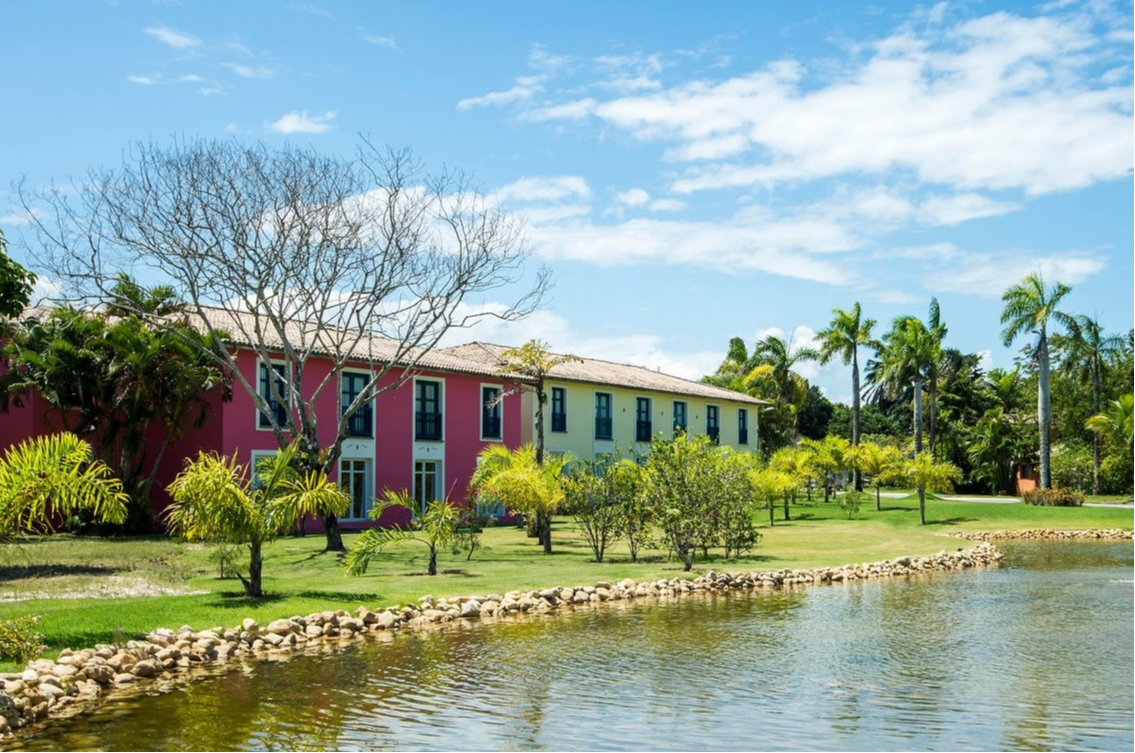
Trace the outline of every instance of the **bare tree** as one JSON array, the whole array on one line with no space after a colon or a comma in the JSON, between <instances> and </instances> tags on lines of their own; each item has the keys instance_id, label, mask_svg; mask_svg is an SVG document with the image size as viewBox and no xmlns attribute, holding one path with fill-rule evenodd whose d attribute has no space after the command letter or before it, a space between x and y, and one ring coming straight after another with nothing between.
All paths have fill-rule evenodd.
<instances>
[{"instance_id":1,"label":"bare tree","mask_svg":"<svg viewBox=\"0 0 1135 753\"><path fill-rule=\"evenodd\" d=\"M295 440L300 470L333 471L352 417L379 393L402 384L450 328L468 326L483 317L513 320L533 311L548 286L547 270L526 274L527 249L521 223L474 188L466 174L449 170L430 175L408 150L381 149L363 138L352 160L295 147L279 149L233 141L177 140L169 146L135 143L119 168L92 170L85 180L34 192L18 185L20 198L38 234L40 263L67 282L75 297L126 304L111 295L117 272L128 271L143 281L170 285L202 331L229 345L210 351L252 398L283 449ZM349 364L370 370L370 382L339 415L333 441L328 442L314 408L324 390L338 391L340 372ZM251 349L260 364L281 364L266 396L238 367L239 348ZM344 549L335 516L324 517L328 551ZM480 295L505 288L511 291L512 304L484 307ZM330 371L310 367L318 361L331 361Z\"/></svg>"}]
</instances>

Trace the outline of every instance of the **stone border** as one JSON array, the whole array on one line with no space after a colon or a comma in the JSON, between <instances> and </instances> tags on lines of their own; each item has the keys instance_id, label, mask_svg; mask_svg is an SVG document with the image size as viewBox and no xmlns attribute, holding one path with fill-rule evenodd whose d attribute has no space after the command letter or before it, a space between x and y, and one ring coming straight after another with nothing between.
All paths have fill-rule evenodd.
<instances>
[{"instance_id":1,"label":"stone border","mask_svg":"<svg viewBox=\"0 0 1135 753\"><path fill-rule=\"evenodd\" d=\"M1135 538L1135 532L1117 528L1113 529L1041 529L1003 530L988 532L952 532L946 535L956 538L983 542L1011 540L1118 540Z\"/></svg>"},{"instance_id":2,"label":"stone border","mask_svg":"<svg viewBox=\"0 0 1135 753\"><path fill-rule=\"evenodd\" d=\"M616 583L600 582L592 586L563 587L449 598L420 597L418 604L374 610L360 606L354 616L342 609L271 621L266 627L246 618L238 627L195 631L187 625L176 631L164 628L153 631L143 640L131 640L123 646L102 645L82 650L63 649L55 660L33 660L22 673L0 674L0 737L43 719L79 714L108 693L119 694L207 677L246 662L283 659L333 642L342 643L369 636L391 635L391 631L431 629L456 620L488 619L526 613L540 613L617 601L846 582L897 577L994 565L1004 557L1001 551L985 541L969 549L865 564L821 568L723 573L712 572L690 579L678 577L640 583L629 579Z\"/></svg>"}]
</instances>

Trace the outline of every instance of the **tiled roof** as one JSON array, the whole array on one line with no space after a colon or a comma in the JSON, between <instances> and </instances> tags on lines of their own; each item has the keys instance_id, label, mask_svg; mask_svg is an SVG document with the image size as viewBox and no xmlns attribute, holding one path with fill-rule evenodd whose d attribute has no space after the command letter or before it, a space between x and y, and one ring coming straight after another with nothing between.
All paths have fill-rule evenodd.
<instances>
[{"instance_id":1,"label":"tiled roof","mask_svg":"<svg viewBox=\"0 0 1135 753\"><path fill-rule=\"evenodd\" d=\"M744 394L685 379L643 367L589 358L581 358L556 365L550 373L554 380L614 386L715 400L755 404L766 404L766 402ZM477 342L441 349L441 352L470 360L474 360L499 368L503 362L501 357L508 346Z\"/></svg>"}]
</instances>

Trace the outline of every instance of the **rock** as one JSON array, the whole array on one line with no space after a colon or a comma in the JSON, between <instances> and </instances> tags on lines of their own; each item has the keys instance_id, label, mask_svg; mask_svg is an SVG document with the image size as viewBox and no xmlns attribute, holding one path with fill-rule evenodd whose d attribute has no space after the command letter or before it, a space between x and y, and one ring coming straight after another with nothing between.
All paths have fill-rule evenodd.
<instances>
[{"instance_id":1,"label":"rock","mask_svg":"<svg viewBox=\"0 0 1135 753\"><path fill-rule=\"evenodd\" d=\"M147 678L151 678L161 673L162 669L161 665L153 660L148 659L137 662L132 668L132 674L138 677Z\"/></svg>"},{"instance_id":2,"label":"rock","mask_svg":"<svg viewBox=\"0 0 1135 753\"><path fill-rule=\"evenodd\" d=\"M481 607L479 602L475 600L471 600L464 602L461 606L460 614L461 618L479 617Z\"/></svg>"},{"instance_id":3,"label":"rock","mask_svg":"<svg viewBox=\"0 0 1135 753\"><path fill-rule=\"evenodd\" d=\"M375 624L382 629L389 629L398 624L399 620L397 616L387 611L384 611L377 614Z\"/></svg>"},{"instance_id":4,"label":"rock","mask_svg":"<svg viewBox=\"0 0 1135 753\"><path fill-rule=\"evenodd\" d=\"M66 691L61 687L56 685L45 683L41 683L39 687L39 692L48 699L58 699L66 695Z\"/></svg>"},{"instance_id":5,"label":"rock","mask_svg":"<svg viewBox=\"0 0 1135 753\"><path fill-rule=\"evenodd\" d=\"M113 679L115 684L119 685L132 684L138 679L132 673L121 673L114 675Z\"/></svg>"},{"instance_id":6,"label":"rock","mask_svg":"<svg viewBox=\"0 0 1135 753\"><path fill-rule=\"evenodd\" d=\"M34 684L39 682L39 673L35 670L30 668L23 671L21 677L22 681L28 684Z\"/></svg>"}]
</instances>

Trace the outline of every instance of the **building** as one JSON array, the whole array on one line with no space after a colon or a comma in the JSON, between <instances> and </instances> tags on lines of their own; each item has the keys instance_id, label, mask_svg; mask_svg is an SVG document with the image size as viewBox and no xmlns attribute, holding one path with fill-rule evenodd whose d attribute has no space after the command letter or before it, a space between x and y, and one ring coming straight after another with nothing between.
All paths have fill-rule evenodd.
<instances>
[{"instance_id":1,"label":"building","mask_svg":"<svg viewBox=\"0 0 1135 753\"><path fill-rule=\"evenodd\" d=\"M554 366L545 385L549 401L544 409L546 450L554 453L569 453L580 459L590 459L619 450L624 452L643 451L653 438L670 438L683 431L689 436L708 435L723 445L752 452L758 449L758 410L767 403L747 395L688 380L642 367L583 357ZM506 346L476 342L441 350L446 354L500 369ZM535 422L535 397L531 391L523 391L520 409L524 418L520 436L523 443L533 441Z\"/></svg>"}]
</instances>

